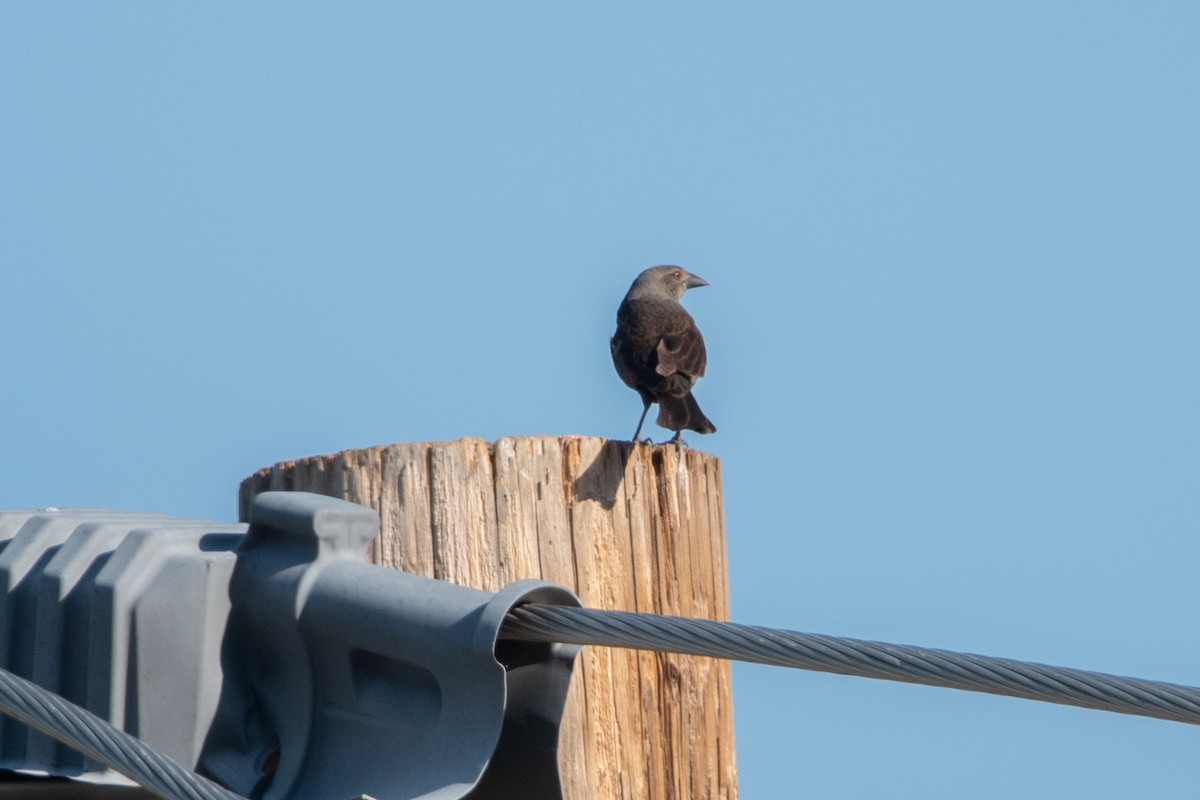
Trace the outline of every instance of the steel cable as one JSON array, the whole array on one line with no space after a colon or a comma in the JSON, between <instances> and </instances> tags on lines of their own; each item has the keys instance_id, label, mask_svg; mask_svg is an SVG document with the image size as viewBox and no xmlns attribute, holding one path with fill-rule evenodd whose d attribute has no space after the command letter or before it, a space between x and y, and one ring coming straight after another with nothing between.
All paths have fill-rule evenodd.
<instances>
[{"instance_id":1,"label":"steel cable","mask_svg":"<svg viewBox=\"0 0 1200 800\"><path fill-rule=\"evenodd\" d=\"M1200 688L964 653L680 617L535 604L515 607L507 617L500 636L511 639L643 649L712 657L989 693L1195 724L1200 724Z\"/></svg>"},{"instance_id":2,"label":"steel cable","mask_svg":"<svg viewBox=\"0 0 1200 800\"><path fill-rule=\"evenodd\" d=\"M125 776L166 800L247 800L156 752L136 738L116 728L102 719L31 682L0 668L0 711L73 748Z\"/></svg>"},{"instance_id":3,"label":"steel cable","mask_svg":"<svg viewBox=\"0 0 1200 800\"><path fill-rule=\"evenodd\" d=\"M528 603L508 613L500 637L518 640L623 647L712 657L976 691L1183 722L1200 725L1200 688L971 654L687 618ZM190 771L89 712L14 674L0 669L0 710L128 777L166 800L246 800Z\"/></svg>"}]
</instances>

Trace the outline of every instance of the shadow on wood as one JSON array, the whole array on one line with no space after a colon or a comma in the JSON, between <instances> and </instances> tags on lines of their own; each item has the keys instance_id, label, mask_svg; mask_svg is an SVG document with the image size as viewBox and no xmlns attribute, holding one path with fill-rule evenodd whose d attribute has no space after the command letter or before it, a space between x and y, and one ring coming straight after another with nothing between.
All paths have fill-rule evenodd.
<instances>
[{"instance_id":1,"label":"shadow on wood","mask_svg":"<svg viewBox=\"0 0 1200 800\"><path fill-rule=\"evenodd\" d=\"M572 483L575 502L592 501L599 502L605 510L611 510L614 506L624 478L626 465L635 446L631 443L618 441L606 441L590 464Z\"/></svg>"}]
</instances>

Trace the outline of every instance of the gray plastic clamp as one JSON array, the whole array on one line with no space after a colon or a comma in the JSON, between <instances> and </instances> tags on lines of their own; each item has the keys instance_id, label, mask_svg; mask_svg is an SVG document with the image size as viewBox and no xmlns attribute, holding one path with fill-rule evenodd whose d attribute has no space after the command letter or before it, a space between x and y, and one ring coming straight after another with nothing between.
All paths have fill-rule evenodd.
<instances>
[{"instance_id":1,"label":"gray plastic clamp","mask_svg":"<svg viewBox=\"0 0 1200 800\"><path fill-rule=\"evenodd\" d=\"M239 547L229 590L232 607L220 655L224 679L218 708L200 759L200 771L255 800L340 800L365 795L380 800L474 798L562 798L556 751L559 729L577 646L496 640L504 619L514 606L527 602L579 606L578 598L564 588L534 580L516 582L494 594L364 563L365 554L380 525L376 512L335 498L298 492L265 492L254 499L248 533Z\"/></svg>"}]
</instances>

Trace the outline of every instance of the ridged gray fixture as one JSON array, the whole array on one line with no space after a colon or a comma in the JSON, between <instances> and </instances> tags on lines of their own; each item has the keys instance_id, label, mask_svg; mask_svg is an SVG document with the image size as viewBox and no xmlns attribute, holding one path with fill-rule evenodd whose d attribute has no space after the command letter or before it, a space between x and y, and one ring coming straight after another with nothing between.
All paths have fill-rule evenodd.
<instances>
[{"instance_id":1,"label":"ridged gray fixture","mask_svg":"<svg viewBox=\"0 0 1200 800\"><path fill-rule=\"evenodd\" d=\"M0 667L30 680L150 743L161 753L183 764L195 764L215 710L220 688L220 646L229 609L227 586L236 560L233 550L243 537L245 526L114 511L41 509L0 513ZM36 775L62 776L99 784L130 784L126 778L7 717L0 719L0 768Z\"/></svg>"},{"instance_id":2,"label":"ridged gray fixture","mask_svg":"<svg viewBox=\"0 0 1200 800\"><path fill-rule=\"evenodd\" d=\"M51 689L139 737L156 750L246 796L263 800L341 800L362 795L378 798L562 798L556 747L561 716L578 646L496 640L508 611L526 602L579 606L568 590L538 581L521 581L493 594L369 565L363 558L379 526L376 512L341 500L303 493L268 492L256 497L249 527L100 510L37 510L0 513L0 666ZM126 786L129 781L9 718L0 721L0 768Z\"/></svg>"}]
</instances>

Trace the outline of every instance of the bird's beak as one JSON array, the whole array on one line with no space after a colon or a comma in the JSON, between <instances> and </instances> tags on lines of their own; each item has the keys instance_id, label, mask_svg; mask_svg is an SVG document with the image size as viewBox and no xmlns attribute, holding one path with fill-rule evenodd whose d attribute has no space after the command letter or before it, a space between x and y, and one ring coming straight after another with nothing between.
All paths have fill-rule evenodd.
<instances>
[{"instance_id":1,"label":"bird's beak","mask_svg":"<svg viewBox=\"0 0 1200 800\"><path fill-rule=\"evenodd\" d=\"M686 288L689 289L701 287L710 285L708 282L698 276L689 274L685 284Z\"/></svg>"}]
</instances>

